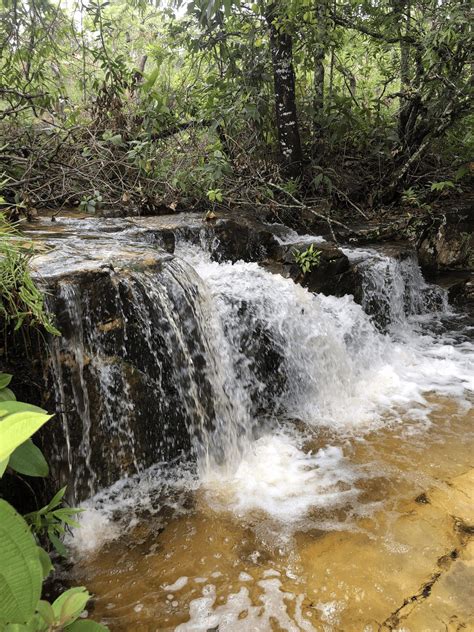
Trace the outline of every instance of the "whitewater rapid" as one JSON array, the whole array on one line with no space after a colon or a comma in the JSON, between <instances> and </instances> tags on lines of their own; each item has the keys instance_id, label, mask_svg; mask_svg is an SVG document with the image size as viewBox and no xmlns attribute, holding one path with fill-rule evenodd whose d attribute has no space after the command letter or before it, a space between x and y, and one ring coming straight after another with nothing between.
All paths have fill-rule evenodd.
<instances>
[{"instance_id":1,"label":"whitewater rapid","mask_svg":"<svg viewBox=\"0 0 474 632\"><path fill-rule=\"evenodd\" d=\"M208 354L202 367L214 386L216 418L211 426L196 417L192 431L196 439L197 466L183 462L157 465L147 471L119 482L85 502L81 529L77 531L72 544L78 553L99 547L105 539L114 539L136 524L143 509L156 515L167 506L175 512L184 511L184 499L198 490L214 510L233 512L239 520L255 514L283 524L290 530L306 528L319 510L357 505L359 482L366 476L345 454L343 440L358 440L380 428L401 428L406 434L423 432L430 423L430 413L437 404L431 396L451 398L461 410L469 407L474 386L473 364L474 348L462 326L452 333L445 324L463 318L451 311L441 290L426 283L413 257L400 262L374 251L346 251L352 260L364 255L365 282L363 306L356 304L351 295L340 298L312 294L289 279L268 272L255 263L215 263L205 250L181 241L176 248L177 265L197 279L196 311ZM389 326L381 329L363 308L375 301L385 305ZM328 438L319 449L308 448L315 437L325 433ZM338 436L337 446L330 437ZM192 401L200 396L197 389Z\"/></svg>"}]
</instances>

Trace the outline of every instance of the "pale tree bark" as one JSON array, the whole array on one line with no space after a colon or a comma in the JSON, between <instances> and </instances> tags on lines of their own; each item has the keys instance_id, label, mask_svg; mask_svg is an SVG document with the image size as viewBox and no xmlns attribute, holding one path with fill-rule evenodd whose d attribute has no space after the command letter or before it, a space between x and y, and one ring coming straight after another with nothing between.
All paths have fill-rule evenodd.
<instances>
[{"instance_id":1,"label":"pale tree bark","mask_svg":"<svg viewBox=\"0 0 474 632\"><path fill-rule=\"evenodd\" d=\"M295 76L293 64L292 36L284 30L278 20L281 15L279 9L283 6L281 2L272 2L267 8L265 17L269 28L270 36L270 44L273 70L275 99L275 109L279 148L283 164L288 177L299 177L302 171L303 157L297 115L295 87Z\"/></svg>"}]
</instances>

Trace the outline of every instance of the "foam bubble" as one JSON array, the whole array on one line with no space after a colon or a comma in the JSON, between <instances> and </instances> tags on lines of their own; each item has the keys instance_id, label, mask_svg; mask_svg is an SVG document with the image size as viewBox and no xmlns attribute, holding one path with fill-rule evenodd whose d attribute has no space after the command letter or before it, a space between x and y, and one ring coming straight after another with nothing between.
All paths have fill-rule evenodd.
<instances>
[{"instance_id":1,"label":"foam bubble","mask_svg":"<svg viewBox=\"0 0 474 632\"><path fill-rule=\"evenodd\" d=\"M107 541L113 540L119 537L121 532L118 524L112 522L109 516L97 509L90 506L83 511L76 519L81 527L74 529L74 537L67 541L77 550L85 554L101 547Z\"/></svg>"},{"instance_id":2,"label":"foam bubble","mask_svg":"<svg viewBox=\"0 0 474 632\"><path fill-rule=\"evenodd\" d=\"M162 588L165 591L174 592L182 590L187 584L188 583L188 579L187 575L179 578L172 584L167 585L163 585Z\"/></svg>"},{"instance_id":3,"label":"foam bubble","mask_svg":"<svg viewBox=\"0 0 474 632\"><path fill-rule=\"evenodd\" d=\"M273 518L287 523L296 522L302 518L313 508L331 508L342 505L354 500L359 491L353 485L357 477L355 470L350 467L339 447L331 446L321 449L315 454L307 454L287 436L264 436L253 443L244 455L241 462L233 475L229 476L215 469L208 472L203 482L210 504L222 508L230 508L239 515L248 514L256 510L264 511Z\"/></svg>"}]
</instances>

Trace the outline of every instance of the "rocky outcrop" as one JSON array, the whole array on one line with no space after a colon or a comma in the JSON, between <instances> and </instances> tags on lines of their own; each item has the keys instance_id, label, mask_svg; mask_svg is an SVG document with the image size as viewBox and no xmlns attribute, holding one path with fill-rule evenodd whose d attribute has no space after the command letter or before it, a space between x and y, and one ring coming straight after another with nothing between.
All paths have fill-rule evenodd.
<instances>
[{"instance_id":1,"label":"rocky outcrop","mask_svg":"<svg viewBox=\"0 0 474 632\"><path fill-rule=\"evenodd\" d=\"M189 349L179 341L179 323L173 323L169 312L174 312L191 331L193 326L193 306L186 296L186 289L193 293L192 279L178 279L172 256L155 249L133 248L115 252L112 260L92 244L88 253L83 249L67 270L57 269L54 274L47 256L36 260L35 264L42 275L41 283L49 295L48 307L55 315L62 337L50 338L45 354L48 359L45 369L48 388L44 406L57 415L44 430L43 440L55 475L61 484L68 484L70 494L76 502L100 488L163 459L169 460L190 449L190 404L182 394L177 374L188 369L187 362L197 361L201 352L198 334ZM212 399L204 376L201 380L202 405L212 407ZM52 252L53 259L60 255Z\"/></svg>"},{"instance_id":2,"label":"rocky outcrop","mask_svg":"<svg viewBox=\"0 0 474 632\"><path fill-rule=\"evenodd\" d=\"M469 213L446 213L429 221L420 236L417 249L420 263L423 268L429 271L460 269L472 269L474 265L474 210Z\"/></svg>"},{"instance_id":3,"label":"rocky outcrop","mask_svg":"<svg viewBox=\"0 0 474 632\"><path fill-rule=\"evenodd\" d=\"M273 250L272 257L266 264L270 270L277 271L287 278L291 279L309 289L309 291L327 294L339 295L341 291L342 276L350 270L349 259L334 245L327 242L321 243L320 239L312 242L307 241L297 242L287 245L280 245ZM307 272L303 272L295 257L297 253L306 251L312 246L314 252L318 253L317 262Z\"/></svg>"},{"instance_id":4,"label":"rocky outcrop","mask_svg":"<svg viewBox=\"0 0 474 632\"><path fill-rule=\"evenodd\" d=\"M204 329L207 317L200 300L200 279L189 266L173 253L187 244L201 245L214 261L256 261L271 271L292 279L312 291L338 296L350 294L375 318L393 320L395 308L402 311L427 289L411 282L394 305L391 291L382 296L379 286L390 287L386 277L401 275L390 268L393 257L381 257L372 276L367 274L366 261L378 261L371 251L358 258L321 239L296 238L289 244L278 226L267 225L250 218L208 217L192 214L120 220L66 220L47 225L39 223L31 233L42 253L34 261L37 277L47 293L48 308L55 314L62 337L48 340L49 348L42 350L47 387L43 401L28 397L57 415L43 433L45 449L52 462L53 472L60 484L68 484L76 501L121 478L162 459L169 460L192 450L193 436L203 430L195 427L196 419L211 431L215 423L213 384L206 367L209 350ZM248 393L256 405L255 415L269 411L286 385L277 346L256 316L248 313L250 328L235 346L251 350L247 359L252 373L265 388L265 392ZM303 273L295 257L296 251L305 252L311 245L317 254L315 265ZM407 275L412 275L411 250L397 244L395 254L400 265L408 263ZM242 303L243 319L250 307Z\"/></svg>"},{"instance_id":5,"label":"rocky outcrop","mask_svg":"<svg viewBox=\"0 0 474 632\"><path fill-rule=\"evenodd\" d=\"M271 254L278 245L274 235L269 226L245 216L237 221L229 217L217 217L209 219L200 214L183 214L179 215L135 219L132 223L142 231L147 241L164 246L169 251L173 251L177 241L183 241L200 246L209 251L213 260L218 261L259 261Z\"/></svg>"},{"instance_id":6,"label":"rocky outcrop","mask_svg":"<svg viewBox=\"0 0 474 632\"><path fill-rule=\"evenodd\" d=\"M474 306L474 274L470 273L449 287L449 298L451 303L457 306L465 307Z\"/></svg>"},{"instance_id":7,"label":"rocky outcrop","mask_svg":"<svg viewBox=\"0 0 474 632\"><path fill-rule=\"evenodd\" d=\"M474 272L461 270L459 271L437 272L433 274L429 275L430 280L443 288L447 291L449 299L449 303L457 307L469 310L474 304Z\"/></svg>"},{"instance_id":8,"label":"rocky outcrop","mask_svg":"<svg viewBox=\"0 0 474 632\"><path fill-rule=\"evenodd\" d=\"M322 245L319 267L302 277L292 255L293 247L282 246L271 227L249 219L240 222L227 218L204 220L201 216L189 215L128 220L69 220L36 224L30 232L40 253L34 260L35 273L47 296L48 309L55 314L61 337L43 340L33 352L35 372L30 381L47 386L37 388L42 397L28 395L24 398L40 404L56 415L40 436L57 485L68 485L70 500L76 502L105 486L161 460L169 460L192 450L196 419L212 430L215 420L213 386L206 369L206 336L200 327L205 318L199 311L199 280L191 268L172 254L180 241L203 246L214 260L272 261L279 271L315 291L331 291L335 279L348 269L348 259L333 245ZM266 385L265 393L250 393L258 415L278 397L285 385L285 374L279 370L281 359L265 328L248 315L254 325L240 344L251 351L248 360L257 379Z\"/></svg>"},{"instance_id":9,"label":"rocky outcrop","mask_svg":"<svg viewBox=\"0 0 474 632\"><path fill-rule=\"evenodd\" d=\"M70 500L77 502L105 486L161 460L168 461L193 450L193 437L205 430L212 430L216 422L214 382L207 366L209 337L206 331L205 299L200 292L200 279L188 265L135 233L130 237L135 228L125 224L125 229L112 235L99 231L81 235L74 231L54 229L41 234L40 249L48 251L34 259L34 274L46 293L48 309L56 316L56 323L62 335L45 340L34 350L36 371L32 380L39 384L44 377L46 387L40 388L42 396L24 398L42 405L56 415L42 432L42 442L58 485L68 484ZM264 363L271 352L267 348L257 360ZM258 335L261 350L265 348L265 331Z\"/></svg>"}]
</instances>

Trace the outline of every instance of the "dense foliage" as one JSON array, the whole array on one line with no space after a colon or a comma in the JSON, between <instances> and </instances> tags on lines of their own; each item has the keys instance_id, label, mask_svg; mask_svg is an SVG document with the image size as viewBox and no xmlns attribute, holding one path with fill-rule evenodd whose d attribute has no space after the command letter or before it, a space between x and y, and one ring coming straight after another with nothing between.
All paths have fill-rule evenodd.
<instances>
[{"instance_id":1,"label":"dense foliage","mask_svg":"<svg viewBox=\"0 0 474 632\"><path fill-rule=\"evenodd\" d=\"M8 351L8 340L12 332L23 331L31 327L39 327L52 334L59 333L52 323L50 315L44 309L44 296L32 279L29 266L33 253L33 245L24 239L13 224L7 220L4 214L0 213L0 328L5 355Z\"/></svg>"},{"instance_id":2,"label":"dense foliage","mask_svg":"<svg viewBox=\"0 0 474 632\"><path fill-rule=\"evenodd\" d=\"M105 626L80 618L91 595L82 587L71 588L59 595L53 603L41 598L43 583L54 569L48 550L54 549L60 556L65 556L67 552L62 540L67 528L80 525L74 519L79 510L62 505L66 488L60 489L46 505L21 516L14 507L1 497L6 488L0 486L0 631L46 632L56 630L99 632L106 630ZM0 325L3 336L0 349L1 361L7 355L9 343L18 343L17 334L24 334L31 329L47 332L54 335L59 334L44 306L44 297L31 276L29 264L33 252L31 245L0 212ZM23 479L29 487L28 479L49 476L48 464L41 450L31 438L53 416L37 406L17 401L10 387L12 375L0 372L0 484L5 474ZM14 505L22 504L22 498L15 495Z\"/></svg>"},{"instance_id":3,"label":"dense foliage","mask_svg":"<svg viewBox=\"0 0 474 632\"><path fill-rule=\"evenodd\" d=\"M394 199L410 187L439 196L438 183L450 182L455 186L468 173L473 141L470 130L472 85L472 9L468 0L260 0L249 2L206 0L157 6L144 0L122 0L61 3L56 0L4 0L0 21L0 170L6 175L6 202L34 215L35 208L79 205L82 211L93 212L105 208L136 212L194 204L208 200L229 205L275 206L276 198L292 205L291 196L314 202L323 197L334 203L371 207Z\"/></svg>"}]
</instances>

